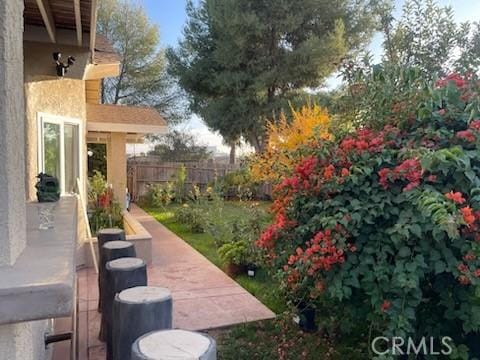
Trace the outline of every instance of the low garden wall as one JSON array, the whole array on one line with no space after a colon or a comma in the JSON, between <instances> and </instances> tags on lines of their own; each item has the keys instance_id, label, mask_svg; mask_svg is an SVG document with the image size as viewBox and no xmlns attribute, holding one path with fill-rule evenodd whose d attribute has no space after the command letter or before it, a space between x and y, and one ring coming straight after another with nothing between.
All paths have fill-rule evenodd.
<instances>
[{"instance_id":1,"label":"low garden wall","mask_svg":"<svg viewBox=\"0 0 480 360\"><path fill-rule=\"evenodd\" d=\"M127 211L123 211L123 216L124 228L126 235L126 240L132 242L135 246L137 257L144 259L149 265L152 260L152 237L148 231ZM89 244L89 239L86 239L83 247L85 258L85 265L88 267L93 267L93 262ZM92 240L97 258L98 260L98 245L97 238L93 236Z\"/></svg>"}]
</instances>

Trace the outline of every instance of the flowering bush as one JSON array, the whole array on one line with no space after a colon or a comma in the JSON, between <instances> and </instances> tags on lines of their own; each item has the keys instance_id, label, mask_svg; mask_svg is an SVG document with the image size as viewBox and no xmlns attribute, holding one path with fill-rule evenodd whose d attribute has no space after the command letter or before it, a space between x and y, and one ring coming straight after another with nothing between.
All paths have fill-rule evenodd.
<instances>
[{"instance_id":1,"label":"flowering bush","mask_svg":"<svg viewBox=\"0 0 480 360\"><path fill-rule=\"evenodd\" d=\"M298 159L295 152L306 146L313 146L319 140L331 139L331 135L329 132L330 120L327 112L316 104L305 106L297 111L291 108L292 114L292 121L288 120L284 113L282 114L278 122L270 122L267 126L267 135L268 139L266 151L255 155L251 160L251 175L254 180L260 182L269 182L276 183L282 176L290 174L293 170L293 166Z\"/></svg>"},{"instance_id":2,"label":"flowering bush","mask_svg":"<svg viewBox=\"0 0 480 360\"><path fill-rule=\"evenodd\" d=\"M122 210L118 202L114 198L113 190L107 183L101 172L95 170L93 176L89 179L88 204L88 215L92 234L97 234L100 229L115 227L123 228L123 219Z\"/></svg>"},{"instance_id":3,"label":"flowering bush","mask_svg":"<svg viewBox=\"0 0 480 360\"><path fill-rule=\"evenodd\" d=\"M174 184L172 182L168 182L165 184L153 184L148 186L148 190L145 196L141 200L142 203L148 206L155 207L164 207L170 204L175 198Z\"/></svg>"},{"instance_id":4,"label":"flowering bush","mask_svg":"<svg viewBox=\"0 0 480 360\"><path fill-rule=\"evenodd\" d=\"M319 308L329 303L328 311L337 308L342 310L342 316L370 326L370 334L378 332L387 336L451 336L457 344L469 344L469 335L480 330L480 234L480 130L478 81L455 75L436 83L430 90L430 99L418 105L417 117L402 125L387 125L381 131L362 128L351 134L335 140L323 140L297 163L291 176L287 177L276 187L273 207L274 221L263 233L257 243L265 251L271 266L277 269L285 291L294 303L307 302Z\"/></svg>"}]
</instances>

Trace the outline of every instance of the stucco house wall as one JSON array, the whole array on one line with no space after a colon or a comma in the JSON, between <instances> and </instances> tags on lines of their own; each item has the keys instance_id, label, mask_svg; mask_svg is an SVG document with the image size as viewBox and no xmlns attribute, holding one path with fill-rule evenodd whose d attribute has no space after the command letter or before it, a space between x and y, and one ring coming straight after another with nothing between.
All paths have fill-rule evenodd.
<instances>
[{"instance_id":1,"label":"stucco house wall","mask_svg":"<svg viewBox=\"0 0 480 360\"><path fill-rule=\"evenodd\" d=\"M2 154L0 165L0 217L0 266L8 266L13 264L25 247L26 241L26 222L25 189L21 180L25 177L24 156L25 118L23 114L24 109L23 78L23 48L22 43L24 2L19 0L0 1L0 150ZM49 352L45 350L44 341L44 332L50 329L51 322L47 320L4 325L0 326L0 360L43 360L48 358Z\"/></svg>"},{"instance_id":2,"label":"stucco house wall","mask_svg":"<svg viewBox=\"0 0 480 360\"><path fill-rule=\"evenodd\" d=\"M24 41L25 64L24 68L25 76L25 102L26 124L26 157L25 161L26 173L26 190L27 200L36 200L35 177L39 173L38 164L38 119L40 113L77 119L81 120L81 155L83 166L83 186L85 190L87 156L86 133L86 106L85 83L83 79L84 71L90 55L88 49L62 45ZM75 65L67 70L69 71L64 78L58 78L55 74L55 67L53 61L52 52L60 51L64 58L72 54L76 59Z\"/></svg>"},{"instance_id":3,"label":"stucco house wall","mask_svg":"<svg viewBox=\"0 0 480 360\"><path fill-rule=\"evenodd\" d=\"M51 346L49 349L45 349L44 338L43 334L52 332L52 321L48 320L41 320L39 321L27 322L8 325L0 326L0 360L46 360L51 358L52 352Z\"/></svg>"}]
</instances>

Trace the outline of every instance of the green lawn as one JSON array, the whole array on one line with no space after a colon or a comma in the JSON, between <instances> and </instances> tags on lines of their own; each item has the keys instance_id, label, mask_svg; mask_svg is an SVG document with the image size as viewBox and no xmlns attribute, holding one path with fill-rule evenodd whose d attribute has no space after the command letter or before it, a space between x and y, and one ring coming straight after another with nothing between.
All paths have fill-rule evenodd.
<instances>
[{"instance_id":1,"label":"green lawn","mask_svg":"<svg viewBox=\"0 0 480 360\"><path fill-rule=\"evenodd\" d=\"M298 330L298 326L293 322L291 316L282 316L274 320L242 324L229 329L207 331L210 335L216 339L218 347L218 360L275 360L279 359L290 360L363 360L371 358L368 354L367 336L358 342L358 338L348 339L331 338L320 331L315 333L305 333Z\"/></svg>"},{"instance_id":2,"label":"green lawn","mask_svg":"<svg viewBox=\"0 0 480 360\"><path fill-rule=\"evenodd\" d=\"M218 346L218 360L270 360L283 359L287 360L306 359L319 360L336 359L362 360L368 358L366 340L368 336L356 336L349 338L331 338L321 331L312 334L302 333L292 319L292 315L287 312L287 305L278 291L279 285L264 269L260 269L253 278L246 275L237 276L235 280L274 312L280 314L277 319L243 324L226 329L213 330L207 332L216 339ZM156 219L187 242L221 269L222 263L218 255L213 238L204 233L192 233L187 227L175 221L174 212L179 205L170 205L165 208L144 208ZM246 210L248 203L226 202L224 208L224 216L231 219L242 216ZM263 203L259 205L266 208L269 203Z\"/></svg>"},{"instance_id":3,"label":"green lawn","mask_svg":"<svg viewBox=\"0 0 480 360\"><path fill-rule=\"evenodd\" d=\"M204 233L192 233L186 226L175 221L174 212L180 205L172 204L162 209L158 208L145 208L153 217L164 225L173 232L183 239L217 266L223 268L222 262L218 255L213 238ZM246 275L241 275L235 278L238 283L276 313L281 313L286 309L286 305L278 293L278 284L263 268L256 272L256 277L250 277ZM224 206L224 215L226 219L232 219L243 216L248 202L226 202ZM264 208L268 207L268 203L260 203L260 206Z\"/></svg>"}]
</instances>

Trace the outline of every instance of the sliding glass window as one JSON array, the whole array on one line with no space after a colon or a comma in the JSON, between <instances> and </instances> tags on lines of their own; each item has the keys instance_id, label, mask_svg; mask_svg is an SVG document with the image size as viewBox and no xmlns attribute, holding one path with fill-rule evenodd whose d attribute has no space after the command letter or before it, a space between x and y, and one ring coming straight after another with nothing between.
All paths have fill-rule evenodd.
<instances>
[{"instance_id":1,"label":"sliding glass window","mask_svg":"<svg viewBox=\"0 0 480 360\"><path fill-rule=\"evenodd\" d=\"M81 177L80 154L81 145L80 132L80 122L73 119L64 119L60 117L45 115L41 115L39 119L39 127L40 131L39 138L39 171L58 178L61 188L62 194L75 193L77 188L77 179Z\"/></svg>"}]
</instances>

